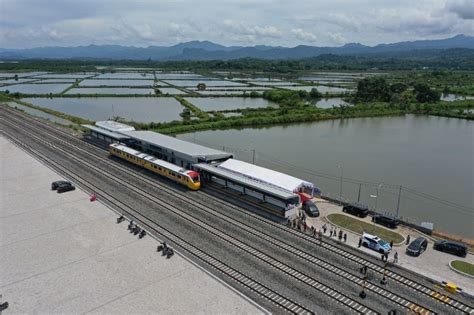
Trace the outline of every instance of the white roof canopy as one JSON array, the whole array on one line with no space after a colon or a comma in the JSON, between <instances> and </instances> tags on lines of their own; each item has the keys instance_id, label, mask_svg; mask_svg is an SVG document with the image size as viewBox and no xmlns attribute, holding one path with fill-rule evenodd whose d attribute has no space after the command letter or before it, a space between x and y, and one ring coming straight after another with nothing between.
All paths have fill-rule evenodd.
<instances>
[{"instance_id":1,"label":"white roof canopy","mask_svg":"<svg viewBox=\"0 0 474 315\"><path fill-rule=\"evenodd\" d=\"M301 188L305 187L306 188L313 189L314 185L311 183L286 174L258 166L238 160L233 159L229 159L219 165L218 167L240 174L251 179L275 186L290 192L297 192Z\"/></svg>"}]
</instances>

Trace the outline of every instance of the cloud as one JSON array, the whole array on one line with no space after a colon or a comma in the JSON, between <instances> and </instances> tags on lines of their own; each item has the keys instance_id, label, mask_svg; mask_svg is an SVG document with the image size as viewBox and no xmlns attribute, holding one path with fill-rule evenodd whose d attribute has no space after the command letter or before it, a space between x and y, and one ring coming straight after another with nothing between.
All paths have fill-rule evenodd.
<instances>
[{"instance_id":1,"label":"cloud","mask_svg":"<svg viewBox=\"0 0 474 315\"><path fill-rule=\"evenodd\" d=\"M305 31L301 28L294 28L296 29L292 29L291 31L295 36L298 39L305 42L314 42L317 40L317 36L310 32L307 32Z\"/></svg>"},{"instance_id":2,"label":"cloud","mask_svg":"<svg viewBox=\"0 0 474 315\"><path fill-rule=\"evenodd\" d=\"M454 13L459 17L463 19L470 20L474 20L474 1L470 0L451 0L446 3L446 9L450 12Z\"/></svg>"},{"instance_id":3,"label":"cloud","mask_svg":"<svg viewBox=\"0 0 474 315\"><path fill-rule=\"evenodd\" d=\"M240 35L263 37L279 38L282 36L282 32L278 28L269 25L265 26L253 25L249 25L243 22L228 19L223 21L223 24L227 29L235 34Z\"/></svg>"}]
</instances>

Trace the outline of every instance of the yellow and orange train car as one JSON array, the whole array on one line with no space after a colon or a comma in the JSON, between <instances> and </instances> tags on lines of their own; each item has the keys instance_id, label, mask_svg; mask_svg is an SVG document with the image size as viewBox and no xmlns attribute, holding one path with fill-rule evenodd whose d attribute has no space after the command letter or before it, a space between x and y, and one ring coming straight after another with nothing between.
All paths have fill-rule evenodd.
<instances>
[{"instance_id":1,"label":"yellow and orange train car","mask_svg":"<svg viewBox=\"0 0 474 315\"><path fill-rule=\"evenodd\" d=\"M178 183L187 187L192 190L198 190L200 187L200 181L199 174L194 171L185 169L173 164L128 147L118 143L113 143L109 145L109 153L113 155L149 170L160 175L168 178Z\"/></svg>"}]
</instances>

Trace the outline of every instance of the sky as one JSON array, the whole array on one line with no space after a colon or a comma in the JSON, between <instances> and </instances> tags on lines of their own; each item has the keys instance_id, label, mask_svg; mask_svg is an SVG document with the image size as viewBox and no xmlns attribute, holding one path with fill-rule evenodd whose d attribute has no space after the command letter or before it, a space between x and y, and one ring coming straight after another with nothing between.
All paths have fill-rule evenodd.
<instances>
[{"instance_id":1,"label":"sky","mask_svg":"<svg viewBox=\"0 0 474 315\"><path fill-rule=\"evenodd\" d=\"M0 48L28 48L48 46L74 46L96 44L115 44L129 46L168 46L192 40L207 40L228 46L237 45L242 46L265 45L292 47L297 45L336 46L355 42L370 45L410 40L447 38L459 34L474 35L474 0L258 0L51 0L0 0Z\"/></svg>"}]
</instances>

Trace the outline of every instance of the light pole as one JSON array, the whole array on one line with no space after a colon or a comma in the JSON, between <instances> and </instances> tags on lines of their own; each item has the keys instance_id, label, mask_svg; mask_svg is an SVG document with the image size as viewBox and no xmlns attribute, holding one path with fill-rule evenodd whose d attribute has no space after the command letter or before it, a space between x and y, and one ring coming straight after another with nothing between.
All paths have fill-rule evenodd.
<instances>
[{"instance_id":1,"label":"light pole","mask_svg":"<svg viewBox=\"0 0 474 315\"><path fill-rule=\"evenodd\" d=\"M340 168L341 172L340 177L340 192L339 197L340 205L342 205L342 194L343 178L343 163L341 162L342 163L338 163L337 167Z\"/></svg>"}]
</instances>

